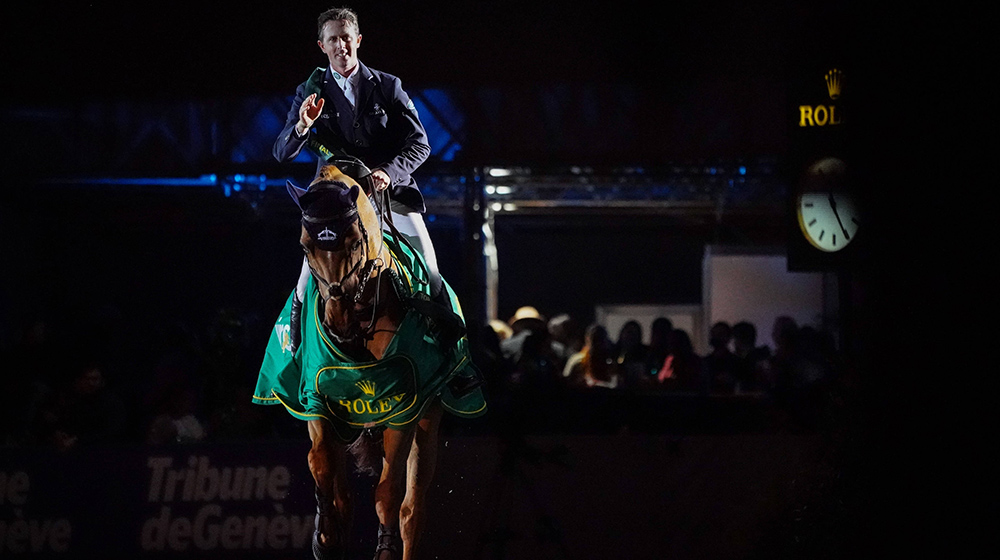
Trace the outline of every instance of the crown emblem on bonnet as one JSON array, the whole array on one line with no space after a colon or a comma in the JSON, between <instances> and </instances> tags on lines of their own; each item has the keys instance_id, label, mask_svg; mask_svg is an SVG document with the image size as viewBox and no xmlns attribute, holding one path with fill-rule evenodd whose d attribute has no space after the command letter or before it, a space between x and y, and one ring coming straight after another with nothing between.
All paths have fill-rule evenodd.
<instances>
[{"instance_id":1,"label":"crown emblem on bonnet","mask_svg":"<svg viewBox=\"0 0 1000 560\"><path fill-rule=\"evenodd\" d=\"M318 239L322 241L327 241L334 242L337 238L337 234L325 227L317 236Z\"/></svg>"}]
</instances>

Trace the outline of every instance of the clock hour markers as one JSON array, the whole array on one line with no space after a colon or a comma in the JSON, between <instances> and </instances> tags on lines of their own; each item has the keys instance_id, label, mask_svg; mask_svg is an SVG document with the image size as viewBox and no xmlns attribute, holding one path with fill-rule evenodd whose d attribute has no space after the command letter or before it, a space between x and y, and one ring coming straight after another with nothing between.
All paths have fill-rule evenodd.
<instances>
[{"instance_id":1,"label":"clock hour markers","mask_svg":"<svg viewBox=\"0 0 1000 560\"><path fill-rule=\"evenodd\" d=\"M821 251L830 252L841 251L856 241L861 218L858 213L859 208L850 191L846 188L845 165L840 159L829 157L817 161L809 167L800 186L796 209L798 224L804 237L812 246Z\"/></svg>"}]
</instances>

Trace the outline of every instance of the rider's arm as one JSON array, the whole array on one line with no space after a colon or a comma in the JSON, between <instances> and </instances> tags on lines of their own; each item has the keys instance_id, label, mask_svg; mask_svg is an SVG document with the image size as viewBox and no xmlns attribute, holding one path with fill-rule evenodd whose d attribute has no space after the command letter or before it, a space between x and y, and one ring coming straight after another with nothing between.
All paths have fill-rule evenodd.
<instances>
[{"instance_id":1,"label":"rider's arm","mask_svg":"<svg viewBox=\"0 0 1000 560\"><path fill-rule=\"evenodd\" d=\"M291 107L287 116L285 125L275 142L272 151L273 156L280 162L292 161L297 156L305 145L310 133L308 130L301 136L295 131L296 125L299 121L299 111L303 102L308 95L304 93L306 84L304 83L297 88L295 97L292 102Z\"/></svg>"}]
</instances>

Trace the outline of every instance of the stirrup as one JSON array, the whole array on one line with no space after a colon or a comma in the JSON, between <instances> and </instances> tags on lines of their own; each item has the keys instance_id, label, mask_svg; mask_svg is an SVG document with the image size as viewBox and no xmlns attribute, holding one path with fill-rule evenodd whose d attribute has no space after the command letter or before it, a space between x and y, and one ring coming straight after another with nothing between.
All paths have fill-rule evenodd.
<instances>
[{"instance_id":1,"label":"stirrup","mask_svg":"<svg viewBox=\"0 0 1000 560\"><path fill-rule=\"evenodd\" d=\"M396 560L402 558L402 551L403 545L399 529L391 530L379 523L378 534L378 543L375 553L374 560Z\"/></svg>"},{"instance_id":2,"label":"stirrup","mask_svg":"<svg viewBox=\"0 0 1000 560\"><path fill-rule=\"evenodd\" d=\"M315 517L315 528L312 540L312 549L314 560L345 560L347 548L341 520L335 507L332 512L327 510L327 504L317 486L315 494L317 503L317 513ZM335 528L337 541L333 544L320 544L320 537L323 517L333 517L335 522L333 524Z\"/></svg>"}]
</instances>

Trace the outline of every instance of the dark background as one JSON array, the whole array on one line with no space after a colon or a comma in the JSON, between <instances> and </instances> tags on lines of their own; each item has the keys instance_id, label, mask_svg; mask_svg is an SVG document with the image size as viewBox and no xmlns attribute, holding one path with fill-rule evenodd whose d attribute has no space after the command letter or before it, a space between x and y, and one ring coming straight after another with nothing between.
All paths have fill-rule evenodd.
<instances>
[{"instance_id":1,"label":"dark background","mask_svg":"<svg viewBox=\"0 0 1000 560\"><path fill-rule=\"evenodd\" d=\"M715 1L654 6L627 2L613 5L585 2L426 3L422 2L357 2L352 5L359 14L363 39L360 55L373 67L392 69L417 87L527 83L632 83L655 87L677 85L712 74L781 77L792 63L808 60L814 53L842 49L857 39L855 19L865 13L848 13L845 3L797 2L754 3ZM267 3L208 2L190 6L161 5L150 7L121 2L93 2L9 7L4 41L5 59L14 65L12 86L5 92L15 98L53 101L72 96L236 96L257 93L284 94L301 81L301 65L324 60L316 45L315 18L327 3L303 2L280 6ZM72 94L37 86L55 73L75 86Z\"/></svg>"},{"instance_id":2,"label":"dark background","mask_svg":"<svg viewBox=\"0 0 1000 560\"><path fill-rule=\"evenodd\" d=\"M935 352L945 341L935 328L943 317L954 317L948 286L969 270L952 267L959 253L950 208L970 204L942 185L957 180L966 159L981 161L982 147L967 145L969 134L941 130L937 125L969 119L962 98L951 100L951 84L984 80L980 72L966 72L960 46L979 50L980 25L947 11L877 10L855 2L770 3L702 2L663 6L556 2L474 3L355 2L364 39L359 56L366 64L400 75L408 87L517 89L551 85L635 88L646 99L678 100L696 92L704 98L705 118L687 129L691 138L671 138L661 157L713 157L788 150L784 126L766 127L767 135L711 143L711 113L731 114L733 98L749 104L735 114L748 119L759 112L734 90L747 82L766 108L774 101L768 94L794 81L799 71L840 56L854 63L858 97L854 141L874 216L871 254L860 277L868 301L866 402L871 414L869 470L879 489L879 501L889 534L906 549L909 537L926 529L969 536L961 513L947 514L956 502L976 495L940 473L961 460L957 451L982 449L982 443L960 443L947 428L961 416L951 413L956 396L971 392L963 359ZM83 100L234 99L250 95L288 95L302 79L303 69L324 63L315 44L315 15L328 5L212 2L186 6L94 2L4 6L3 99L6 106L71 107ZM155 244L169 242L176 248L203 243L204 220L217 221L219 251L232 249L225 216L192 217L179 201L164 200L158 220L130 223L127 218L73 244L30 232L48 217L45 196L27 198L36 206L23 213L16 195L4 202L4 258L10 263L7 276L50 279L36 290L56 294L54 307L72 299L72 287L121 275L142 286L146 274L156 275L146 298L135 303L170 313L171 301L159 299L163 268L178 285L194 283L212 262L182 262ZM69 225L101 221L107 198L76 193L54 202L57 217L67 212L90 215ZM637 144L648 145L674 130L677 123L652 108L636 132ZM271 236L261 235L258 246L242 245L244 267L219 280L220 293L229 281L248 282ZM473 143L466 155L535 163L550 154L523 149L514 133L502 153L478 154ZM101 234L112 240L147 226L166 237L103 249ZM88 254L108 265L95 280L79 273ZM4 164L16 174L17 150L44 150L44 146L7 148ZM163 233L155 224L198 223L198 228ZM67 267L52 266L51 254L72 253ZM592 157L625 160L620 150ZM7 181L6 189L13 193L25 184ZM16 238L33 235L32 244Z\"/></svg>"}]
</instances>

